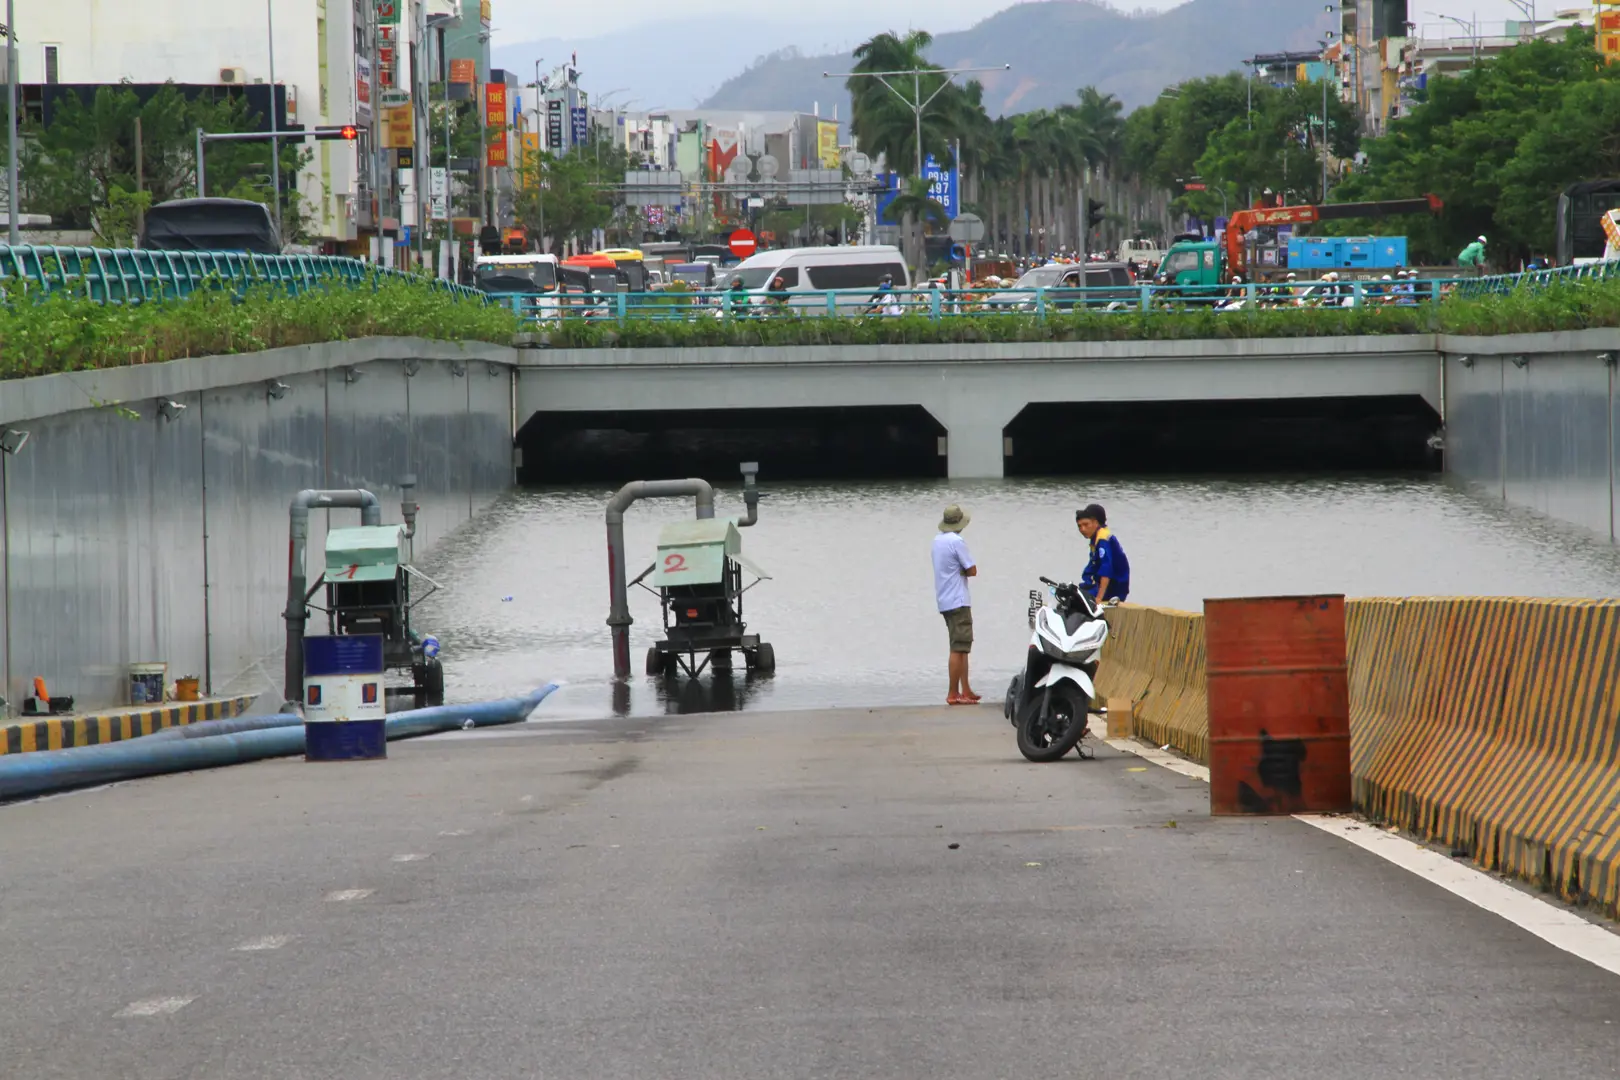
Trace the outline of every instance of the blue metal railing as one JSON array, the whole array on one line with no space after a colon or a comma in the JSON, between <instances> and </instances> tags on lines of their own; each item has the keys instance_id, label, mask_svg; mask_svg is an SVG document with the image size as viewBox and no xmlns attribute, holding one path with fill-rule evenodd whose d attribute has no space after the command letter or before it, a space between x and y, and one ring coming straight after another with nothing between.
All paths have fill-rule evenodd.
<instances>
[{"instance_id":1,"label":"blue metal railing","mask_svg":"<svg viewBox=\"0 0 1620 1080\"><path fill-rule=\"evenodd\" d=\"M272 256L229 252L182 252L59 246L0 246L0 283L19 280L25 290L39 289L48 294L64 293L100 303L134 303L187 296L199 288L230 288L238 294L253 286L270 286L294 294L331 284L357 285L378 280L402 280L487 304L489 298L478 290L436 279L379 267L348 257L293 255Z\"/></svg>"},{"instance_id":2,"label":"blue metal railing","mask_svg":"<svg viewBox=\"0 0 1620 1080\"><path fill-rule=\"evenodd\" d=\"M176 252L60 246L0 246L0 284L19 281L25 291L73 295L96 303L133 303L186 296L200 288L229 289L239 295L251 287L266 286L294 294L332 284L358 285L387 280L407 281L472 301L507 306L525 323L545 326L572 319L665 319L801 317L920 316L935 320L988 315L1036 316L1067 313L1229 311L1305 307L1413 306L1447 297L1499 294L1561 282L1591 282L1620 278L1620 262L1607 262L1521 274L1422 279L1408 282L1369 280L1221 286L1164 286L1148 284L1086 288L911 289L877 293L869 289L737 294L726 290L492 295L443 280L378 267L347 257L204 252Z\"/></svg>"},{"instance_id":3,"label":"blue metal railing","mask_svg":"<svg viewBox=\"0 0 1620 1080\"><path fill-rule=\"evenodd\" d=\"M1458 280L1456 289L1460 295L1469 296L1507 293L1520 288L1542 288L1555 283L1590 282L1620 278L1620 260L1609 260L1580 265L1561 267L1515 274L1492 275Z\"/></svg>"},{"instance_id":4,"label":"blue metal railing","mask_svg":"<svg viewBox=\"0 0 1620 1080\"><path fill-rule=\"evenodd\" d=\"M1043 319L1050 315L1073 313L1165 312L1320 307L1415 306L1449 295L1452 280L1428 279L1410 283L1372 281L1221 286L1161 286L1148 284L1086 288L986 289L905 289L877 293L870 289L737 293L725 289L696 292L553 292L541 294L508 294L496 298L526 323L553 325L563 320L596 319L620 322L632 320L758 319L784 317L921 316L935 321L963 317L1014 315Z\"/></svg>"}]
</instances>

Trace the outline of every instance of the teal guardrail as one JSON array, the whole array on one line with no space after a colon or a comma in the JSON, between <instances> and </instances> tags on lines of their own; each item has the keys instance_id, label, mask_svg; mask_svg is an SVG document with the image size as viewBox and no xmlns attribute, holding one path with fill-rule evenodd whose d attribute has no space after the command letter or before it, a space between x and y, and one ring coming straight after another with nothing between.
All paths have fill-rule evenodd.
<instances>
[{"instance_id":1,"label":"teal guardrail","mask_svg":"<svg viewBox=\"0 0 1620 1080\"><path fill-rule=\"evenodd\" d=\"M1163 286L1147 284L1085 288L988 289L810 290L740 293L724 290L689 292L553 292L538 294L506 294L495 298L526 322L544 325L575 319L637 320L727 318L922 316L933 320L988 316L1045 316L1067 313L1167 312L1314 307L1414 306L1448 296L1453 280L1426 279L1413 282L1355 281L1239 284L1230 286Z\"/></svg>"},{"instance_id":2,"label":"teal guardrail","mask_svg":"<svg viewBox=\"0 0 1620 1080\"><path fill-rule=\"evenodd\" d=\"M1541 288L1555 283L1574 282L1593 282L1620 278L1620 260L1606 260L1587 264L1508 274L1458 279L1457 290L1460 295L1479 295L1507 293L1522 288Z\"/></svg>"},{"instance_id":3,"label":"teal guardrail","mask_svg":"<svg viewBox=\"0 0 1620 1080\"><path fill-rule=\"evenodd\" d=\"M39 289L48 294L65 293L101 303L134 303L186 296L201 287L215 288L228 287L240 292L255 286L269 286L295 293L336 283L355 285L383 280L404 280L480 302L489 302L484 293L466 286L379 267L348 257L293 255L272 256L231 252L187 252L35 245L15 246L0 245L0 282L21 281L25 289Z\"/></svg>"}]
</instances>

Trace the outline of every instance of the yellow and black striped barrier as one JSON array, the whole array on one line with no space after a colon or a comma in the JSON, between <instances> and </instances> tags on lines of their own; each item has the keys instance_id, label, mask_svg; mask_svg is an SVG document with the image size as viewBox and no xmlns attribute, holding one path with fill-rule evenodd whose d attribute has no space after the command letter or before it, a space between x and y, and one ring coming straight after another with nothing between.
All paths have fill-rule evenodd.
<instances>
[{"instance_id":1,"label":"yellow and black striped barrier","mask_svg":"<svg viewBox=\"0 0 1620 1080\"><path fill-rule=\"evenodd\" d=\"M1169 745L1195 759L1208 760L1203 615L1178 611L1124 605L1108 610L1109 636L1098 671L1098 692L1103 699L1126 698L1132 701L1133 732L1159 745Z\"/></svg>"},{"instance_id":2,"label":"yellow and black striped barrier","mask_svg":"<svg viewBox=\"0 0 1620 1080\"><path fill-rule=\"evenodd\" d=\"M23 721L0 727L0 754L14 754L110 743L152 734L162 729L210 720L233 718L242 714L254 699L250 696L213 699L204 702L174 703L158 707L121 710L78 716L49 717Z\"/></svg>"},{"instance_id":3,"label":"yellow and black striped barrier","mask_svg":"<svg viewBox=\"0 0 1620 1080\"><path fill-rule=\"evenodd\" d=\"M1620 917L1620 683L1620 602L1499 598L1360 599L1346 603L1353 790L1358 811L1474 858L1478 864L1540 885L1569 901L1591 904ZM1126 606L1110 613L1110 640L1098 675L1101 696L1132 699L1137 733L1207 761L1207 723L1202 616Z\"/></svg>"}]
</instances>

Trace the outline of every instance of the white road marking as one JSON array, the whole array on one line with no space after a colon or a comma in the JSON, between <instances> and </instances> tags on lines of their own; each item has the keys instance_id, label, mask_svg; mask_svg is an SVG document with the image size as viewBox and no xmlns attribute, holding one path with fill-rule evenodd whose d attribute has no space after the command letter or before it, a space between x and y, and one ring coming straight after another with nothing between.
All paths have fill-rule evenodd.
<instances>
[{"instance_id":1,"label":"white road marking","mask_svg":"<svg viewBox=\"0 0 1620 1080\"><path fill-rule=\"evenodd\" d=\"M192 997L163 997L133 1002L114 1015L118 1018L139 1018L169 1015L178 1011L196 999Z\"/></svg>"},{"instance_id":2,"label":"white road marking","mask_svg":"<svg viewBox=\"0 0 1620 1080\"><path fill-rule=\"evenodd\" d=\"M345 902L363 899L371 895L375 890L367 888L365 889L350 889L333 891L325 896L324 900L328 902Z\"/></svg>"},{"instance_id":3,"label":"white road marking","mask_svg":"<svg viewBox=\"0 0 1620 1080\"><path fill-rule=\"evenodd\" d=\"M1354 844L1530 932L1555 947L1615 974L1620 974L1620 935L1497 879L1480 870L1353 817L1298 814L1295 819Z\"/></svg>"},{"instance_id":4,"label":"white road marking","mask_svg":"<svg viewBox=\"0 0 1620 1080\"><path fill-rule=\"evenodd\" d=\"M407 853L393 855L391 861L398 863L407 863L425 860L428 858L428 854L422 853Z\"/></svg>"},{"instance_id":5,"label":"white road marking","mask_svg":"<svg viewBox=\"0 0 1620 1080\"><path fill-rule=\"evenodd\" d=\"M1207 783L1209 779L1209 767L1191 761L1157 748L1125 739L1107 739L1107 744L1116 749L1136 755L1151 763L1161 766L1172 771Z\"/></svg>"},{"instance_id":6,"label":"white road marking","mask_svg":"<svg viewBox=\"0 0 1620 1080\"><path fill-rule=\"evenodd\" d=\"M292 935L274 935L251 940L234 947L233 951L251 952L276 950L282 948L293 940Z\"/></svg>"},{"instance_id":7,"label":"white road marking","mask_svg":"<svg viewBox=\"0 0 1620 1080\"><path fill-rule=\"evenodd\" d=\"M1299 814L1293 818L1353 844L1440 887L1483 910L1499 916L1565 952L1615 974L1620 974L1620 935L1573 912L1518 889L1470 865L1454 860L1421 844L1351 816ZM1183 775L1209 782L1209 768L1156 748L1121 739L1107 740L1108 744Z\"/></svg>"},{"instance_id":8,"label":"white road marking","mask_svg":"<svg viewBox=\"0 0 1620 1080\"><path fill-rule=\"evenodd\" d=\"M465 829L449 830L441 831L437 834L441 837L462 837L471 835L471 830Z\"/></svg>"}]
</instances>

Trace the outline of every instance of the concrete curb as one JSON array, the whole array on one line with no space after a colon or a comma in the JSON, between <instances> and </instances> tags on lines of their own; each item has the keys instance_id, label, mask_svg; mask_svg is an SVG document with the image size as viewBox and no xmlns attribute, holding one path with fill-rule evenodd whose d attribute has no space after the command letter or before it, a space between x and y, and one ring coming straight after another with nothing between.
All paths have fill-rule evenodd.
<instances>
[{"instance_id":1,"label":"concrete curb","mask_svg":"<svg viewBox=\"0 0 1620 1080\"><path fill-rule=\"evenodd\" d=\"M64 749L117 742L148 735L167 728L240 716L255 698L246 696L216 699L193 703L173 703L156 708L116 710L80 716L50 717L16 723L0 728L0 755Z\"/></svg>"}]
</instances>

